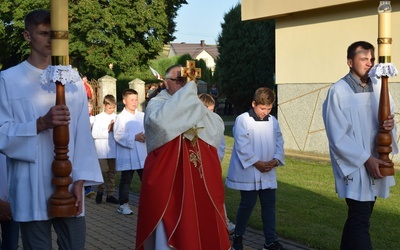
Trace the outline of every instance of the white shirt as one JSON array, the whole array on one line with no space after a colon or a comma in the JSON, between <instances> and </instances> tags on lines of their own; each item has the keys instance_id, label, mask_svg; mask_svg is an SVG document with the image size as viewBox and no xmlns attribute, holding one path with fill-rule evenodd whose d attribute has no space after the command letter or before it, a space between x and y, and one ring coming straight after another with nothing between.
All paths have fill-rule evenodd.
<instances>
[{"instance_id":1,"label":"white shirt","mask_svg":"<svg viewBox=\"0 0 400 250\"><path fill-rule=\"evenodd\" d=\"M376 196L385 198L389 196L389 187L394 185L394 180L393 176L385 177L383 179L375 180L368 174L364 164L371 155L377 156L375 141L378 129L378 112L381 83L376 81L376 79L371 79L372 81L374 92L356 93L349 87L348 83L341 79L330 87L325 101L323 105L323 117L329 142L330 155L335 179L336 190L340 198L348 198L360 201L374 201ZM391 131L392 139L392 146L393 154L398 152L396 141L396 127ZM394 104L391 98L390 106L394 114Z\"/></svg>"},{"instance_id":2,"label":"white shirt","mask_svg":"<svg viewBox=\"0 0 400 250\"><path fill-rule=\"evenodd\" d=\"M8 166L9 198L13 216L16 221L48 220L47 206L49 198L56 188L51 184L52 174L51 166L54 158L53 130L49 129L37 134L36 119L46 114L51 106L55 105L56 91L56 85L44 85L40 83L40 77L43 70L39 69L25 61L18 65L0 73L0 152L6 154L10 160ZM65 93L66 103L70 112L69 137L69 151L68 155L72 165L72 171L71 176L73 181L86 180L85 185L97 185L103 182L102 176L91 134L90 127L86 93L82 83L65 84Z\"/></svg>"},{"instance_id":3,"label":"white shirt","mask_svg":"<svg viewBox=\"0 0 400 250\"><path fill-rule=\"evenodd\" d=\"M96 114L94 121L92 129L92 135L94 139L97 154L99 159L109 159L116 158L116 143L114 137L113 131L108 132L109 124L110 126L111 121L115 121L116 117L116 113L108 114L103 112L97 115Z\"/></svg>"},{"instance_id":4,"label":"white shirt","mask_svg":"<svg viewBox=\"0 0 400 250\"><path fill-rule=\"evenodd\" d=\"M144 163L147 156L146 143L140 142L135 140L135 135L144 132L144 113L140 111L136 110L134 114L130 113L124 108L122 112L116 116L116 120L114 124L114 138L117 143L117 147L116 166L116 171L135 170L144 168Z\"/></svg>"}]
</instances>

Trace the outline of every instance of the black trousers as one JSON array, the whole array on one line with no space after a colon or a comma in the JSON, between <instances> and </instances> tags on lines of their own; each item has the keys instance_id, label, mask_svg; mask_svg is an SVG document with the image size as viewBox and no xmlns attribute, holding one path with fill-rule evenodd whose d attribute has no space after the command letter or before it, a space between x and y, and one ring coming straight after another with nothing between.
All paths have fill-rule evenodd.
<instances>
[{"instance_id":1,"label":"black trousers","mask_svg":"<svg viewBox=\"0 0 400 250\"><path fill-rule=\"evenodd\" d=\"M122 205L126 203L128 203L129 199L130 187L133 177L134 172L136 171L139 176L141 182L142 179L143 169L138 169L136 170L131 170L121 171L121 175L119 189L119 199L120 205Z\"/></svg>"},{"instance_id":2,"label":"black trousers","mask_svg":"<svg viewBox=\"0 0 400 250\"><path fill-rule=\"evenodd\" d=\"M343 250L372 250L372 243L370 237L369 231L370 227L370 220L375 202L376 201L367 201L363 202L350 199L346 198L346 202L348 207L348 216L345 224L343 230L340 249Z\"/></svg>"}]
</instances>

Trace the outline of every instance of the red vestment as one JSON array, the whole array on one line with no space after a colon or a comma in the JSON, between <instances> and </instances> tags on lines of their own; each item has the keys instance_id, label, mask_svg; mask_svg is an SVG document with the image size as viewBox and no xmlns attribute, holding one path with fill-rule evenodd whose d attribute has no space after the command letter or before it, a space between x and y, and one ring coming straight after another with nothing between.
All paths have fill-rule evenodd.
<instances>
[{"instance_id":1,"label":"red vestment","mask_svg":"<svg viewBox=\"0 0 400 250\"><path fill-rule=\"evenodd\" d=\"M169 246L177 249L204 250L230 249L230 245L228 233L226 226L226 217L224 209L224 189L221 177L222 172L216 148L199 139L193 144L181 135L149 153L146 160L142 179L137 228L136 249L143 249L144 242L154 231L161 219L163 222Z\"/></svg>"}]
</instances>

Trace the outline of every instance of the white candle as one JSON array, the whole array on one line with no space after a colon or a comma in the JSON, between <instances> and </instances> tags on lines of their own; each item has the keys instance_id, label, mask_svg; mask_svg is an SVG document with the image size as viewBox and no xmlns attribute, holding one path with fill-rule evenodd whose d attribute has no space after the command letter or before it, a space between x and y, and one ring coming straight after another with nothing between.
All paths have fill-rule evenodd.
<instances>
[{"instance_id":1,"label":"white candle","mask_svg":"<svg viewBox=\"0 0 400 250\"><path fill-rule=\"evenodd\" d=\"M52 32L60 32L63 36L68 35L68 0L51 0L51 28ZM68 43L68 37L57 37L52 39L51 43L52 45L52 56L63 56L67 58L69 54Z\"/></svg>"},{"instance_id":2,"label":"white candle","mask_svg":"<svg viewBox=\"0 0 400 250\"><path fill-rule=\"evenodd\" d=\"M378 13L378 25L379 29L378 36L380 38L387 38L391 37L391 13L389 12Z\"/></svg>"}]
</instances>

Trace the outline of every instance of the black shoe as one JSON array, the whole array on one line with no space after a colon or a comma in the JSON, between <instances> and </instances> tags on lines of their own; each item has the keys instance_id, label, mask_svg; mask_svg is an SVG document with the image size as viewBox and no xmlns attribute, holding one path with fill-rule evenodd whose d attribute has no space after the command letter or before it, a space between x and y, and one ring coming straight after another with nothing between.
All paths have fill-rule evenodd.
<instances>
[{"instance_id":1,"label":"black shoe","mask_svg":"<svg viewBox=\"0 0 400 250\"><path fill-rule=\"evenodd\" d=\"M232 250L241 250L245 249L243 247L243 236L239 235L234 235L233 238Z\"/></svg>"},{"instance_id":2,"label":"black shoe","mask_svg":"<svg viewBox=\"0 0 400 250\"><path fill-rule=\"evenodd\" d=\"M111 195L112 196L107 196L106 201L107 202L115 204L119 204L119 200L115 198L115 197Z\"/></svg>"},{"instance_id":3,"label":"black shoe","mask_svg":"<svg viewBox=\"0 0 400 250\"><path fill-rule=\"evenodd\" d=\"M97 194L95 200L97 204L103 203L102 202L102 200L103 192L97 192Z\"/></svg>"},{"instance_id":4,"label":"black shoe","mask_svg":"<svg viewBox=\"0 0 400 250\"><path fill-rule=\"evenodd\" d=\"M276 241L272 243L271 242L268 246L265 242L264 245L263 250L284 250L283 246L278 242L280 241Z\"/></svg>"}]
</instances>

